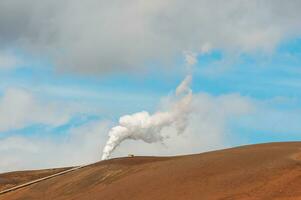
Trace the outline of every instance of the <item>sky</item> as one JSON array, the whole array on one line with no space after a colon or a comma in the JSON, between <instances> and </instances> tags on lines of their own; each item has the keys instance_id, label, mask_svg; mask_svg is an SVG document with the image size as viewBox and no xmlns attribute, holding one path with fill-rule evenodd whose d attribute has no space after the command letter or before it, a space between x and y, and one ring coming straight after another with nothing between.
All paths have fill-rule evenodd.
<instances>
[{"instance_id":1,"label":"sky","mask_svg":"<svg viewBox=\"0 0 301 200\"><path fill-rule=\"evenodd\" d=\"M174 98L176 88L189 73L193 77L191 87L193 94L192 109L187 117L187 125L183 133L175 135L173 127L165 127L163 131L168 137L162 142L146 143L140 140L126 140L113 152L113 157L124 156L131 154L139 155L162 156L197 153L242 145L268 142L289 141L301 141L301 14L299 10L301 2L297 0L284 1L276 0L230 0L226 2L217 0L180 0L152 1L132 0L128 1L80 0L47 0L43 1L27 0L5 0L0 3L0 172L57 167L92 163L100 160L103 148L108 138L108 131L117 124L121 116L143 111L154 113L167 109L169 100Z\"/></svg>"}]
</instances>

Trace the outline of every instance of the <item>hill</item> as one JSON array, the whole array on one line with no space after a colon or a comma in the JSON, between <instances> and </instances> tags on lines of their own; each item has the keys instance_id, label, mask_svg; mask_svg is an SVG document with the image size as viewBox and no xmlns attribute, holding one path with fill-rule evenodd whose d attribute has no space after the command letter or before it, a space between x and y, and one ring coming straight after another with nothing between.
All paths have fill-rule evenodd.
<instances>
[{"instance_id":1,"label":"hill","mask_svg":"<svg viewBox=\"0 0 301 200\"><path fill-rule=\"evenodd\" d=\"M301 142L287 142L285 143L276 143L252 145L192 155L169 157L144 157L120 158L108 160L96 163L62 175L54 177L8 193L0 195L0 200L13 200L52 199L65 200L73 199L88 200L92 199L119 200L181 200L186 199L193 200L205 199L203 200L220 199L226 200L235 199L247 199L251 200L256 199L277 199L282 200L297 199L301 199ZM23 176L21 172L16 172L9 175ZM36 171L30 175L41 173Z\"/></svg>"}]
</instances>

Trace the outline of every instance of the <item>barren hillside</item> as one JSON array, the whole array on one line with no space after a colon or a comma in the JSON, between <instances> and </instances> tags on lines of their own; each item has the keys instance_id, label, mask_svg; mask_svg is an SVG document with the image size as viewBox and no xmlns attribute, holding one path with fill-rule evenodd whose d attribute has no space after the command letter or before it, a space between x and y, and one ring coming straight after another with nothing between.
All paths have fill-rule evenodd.
<instances>
[{"instance_id":1,"label":"barren hillside","mask_svg":"<svg viewBox=\"0 0 301 200\"><path fill-rule=\"evenodd\" d=\"M66 174L43 181L8 193L0 195L1 200L17 200L47 199L51 200L55 199L66 200L74 199L87 200L95 199L116 200L168 200L179 200L188 199L192 200L207 199L266 199L301 199L301 142L289 142L285 143L275 143L245 146L241 147L205 153L192 155L173 157L141 157L112 159L94 164ZM16 176L22 176L22 172L16 172ZM0 174L0 180L4 177ZM41 172L36 171L37 175Z\"/></svg>"}]
</instances>

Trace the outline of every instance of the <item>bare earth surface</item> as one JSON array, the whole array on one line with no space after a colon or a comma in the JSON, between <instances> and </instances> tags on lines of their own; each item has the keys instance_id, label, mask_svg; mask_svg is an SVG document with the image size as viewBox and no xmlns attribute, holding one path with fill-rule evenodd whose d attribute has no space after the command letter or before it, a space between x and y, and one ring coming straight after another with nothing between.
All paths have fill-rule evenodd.
<instances>
[{"instance_id":1,"label":"bare earth surface","mask_svg":"<svg viewBox=\"0 0 301 200\"><path fill-rule=\"evenodd\" d=\"M253 200L257 199L270 200L296 200L301 199L301 142L289 142L287 143L275 143L245 146L236 148L200 154L165 158L149 157L120 158L97 163L66 174L43 181L15 191L0 195L0 200L21 200L50 199L71 200L75 199L86 200L102 199L107 200L195 200L219 199L224 200L242 199ZM7 176L16 179L29 172L15 172ZM39 171L31 172L30 178L36 174L41 175Z\"/></svg>"},{"instance_id":2,"label":"bare earth surface","mask_svg":"<svg viewBox=\"0 0 301 200\"><path fill-rule=\"evenodd\" d=\"M44 177L50 175L69 169L70 168L53 168L55 169L36 170L24 171L12 172L0 174L0 191L19 185L36 179Z\"/></svg>"}]
</instances>

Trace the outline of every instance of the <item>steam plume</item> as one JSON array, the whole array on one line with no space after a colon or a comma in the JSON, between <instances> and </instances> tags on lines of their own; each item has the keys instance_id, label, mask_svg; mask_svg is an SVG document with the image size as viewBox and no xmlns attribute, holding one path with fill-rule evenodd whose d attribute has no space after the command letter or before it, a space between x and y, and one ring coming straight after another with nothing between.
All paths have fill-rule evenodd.
<instances>
[{"instance_id":1,"label":"steam plume","mask_svg":"<svg viewBox=\"0 0 301 200\"><path fill-rule=\"evenodd\" d=\"M151 115L148 112L144 111L120 117L119 121L119 125L112 128L109 132L109 138L104 148L101 160L104 160L109 158L114 150L125 140L129 139L136 140L141 140L147 143L163 142L165 138L162 134L162 129L166 127L173 126L176 128L177 135L178 134L182 133L185 129L187 125L187 117L190 112L190 106L192 99L192 91L190 85L192 80L191 71L191 67L197 63L197 55L196 53L185 51L187 52L183 52L185 58L187 70L190 72L179 85L176 89L175 94L175 98L174 100L166 111L158 111Z\"/></svg>"},{"instance_id":2,"label":"steam plume","mask_svg":"<svg viewBox=\"0 0 301 200\"><path fill-rule=\"evenodd\" d=\"M187 116L190 111L190 105L192 98L192 92L190 88L190 84L192 80L192 75L187 75L177 88L175 94L175 100L167 111L158 111L151 115L148 112L144 111L120 117L119 121L119 125L112 128L109 132L109 138L103 150L102 160L108 159L111 155L114 150L125 140L129 139L136 140L141 140L148 143L161 142L165 139L161 132L162 128L174 125L178 134L179 134L185 130L187 122Z\"/></svg>"}]
</instances>

